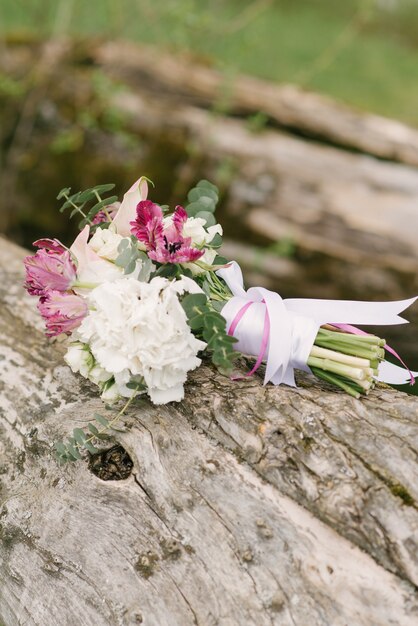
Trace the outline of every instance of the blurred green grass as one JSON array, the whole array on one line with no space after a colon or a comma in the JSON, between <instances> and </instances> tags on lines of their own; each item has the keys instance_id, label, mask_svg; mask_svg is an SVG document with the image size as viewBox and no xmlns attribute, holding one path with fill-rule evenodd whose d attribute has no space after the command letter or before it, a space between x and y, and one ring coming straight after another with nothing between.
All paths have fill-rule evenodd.
<instances>
[{"instance_id":1,"label":"blurred green grass","mask_svg":"<svg viewBox=\"0 0 418 626\"><path fill-rule=\"evenodd\" d=\"M334 97L358 108L401 119L418 126L418 0L412 0L282 0L89 0L0 0L0 34L22 34L30 32L47 36L65 34L102 36L151 43L165 50L189 51L199 59L231 73L242 72L278 82L291 82Z\"/></svg>"}]
</instances>

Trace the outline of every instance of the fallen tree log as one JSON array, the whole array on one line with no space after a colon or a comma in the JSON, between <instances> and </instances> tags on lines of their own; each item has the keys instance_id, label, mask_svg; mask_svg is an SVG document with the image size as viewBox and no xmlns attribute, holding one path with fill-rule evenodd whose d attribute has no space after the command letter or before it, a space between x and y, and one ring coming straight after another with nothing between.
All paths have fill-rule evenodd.
<instances>
[{"instance_id":1,"label":"fallen tree log","mask_svg":"<svg viewBox=\"0 0 418 626\"><path fill-rule=\"evenodd\" d=\"M145 84L161 97L168 93L189 102L208 108L219 105L225 113L244 116L260 113L264 113L273 125L311 137L319 141L369 154L392 161L397 161L414 166L418 165L418 131L398 121L355 110L331 99L299 88L294 85L279 85L248 76L225 77L221 72L194 61L186 56L175 56L162 53L154 48L126 42L117 41L100 44L91 49L92 58L107 72L111 73L116 80L126 81L138 89Z\"/></svg>"},{"instance_id":2,"label":"fallen tree log","mask_svg":"<svg viewBox=\"0 0 418 626\"><path fill-rule=\"evenodd\" d=\"M271 625L415 625L418 612L417 506L418 498L418 399L382 387L360 402L333 390L305 375L300 377L298 389L262 387L260 378L235 383L204 366L191 376L184 402L156 408L144 399L131 409L105 457L59 468L52 455L51 442L85 423L101 405L90 385L73 376L62 360L63 345L46 343L33 301L21 289L23 250L2 239L0 249L0 459L0 622L7 626L22 624L104 626L144 624L148 626Z\"/></svg>"}]
</instances>

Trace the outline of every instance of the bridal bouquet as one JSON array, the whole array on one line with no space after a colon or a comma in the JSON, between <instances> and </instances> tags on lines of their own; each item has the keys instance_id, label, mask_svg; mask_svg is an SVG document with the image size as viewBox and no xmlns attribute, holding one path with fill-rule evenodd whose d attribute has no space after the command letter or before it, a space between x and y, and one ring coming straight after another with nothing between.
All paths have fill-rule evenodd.
<instances>
[{"instance_id":1,"label":"bridal bouquet","mask_svg":"<svg viewBox=\"0 0 418 626\"><path fill-rule=\"evenodd\" d=\"M80 217L80 233L69 249L56 239L42 239L33 243L39 251L25 259L27 292L39 298L38 309L44 320L48 337L67 335L68 342L65 360L72 369L96 385L107 408L123 398L125 403L111 420L98 413L85 429L75 429L68 441L55 444L61 461L81 459L81 451L97 452L96 441L104 437L139 394L147 394L154 405L182 400L188 372L199 366L204 353L224 375L232 375L234 358L240 353L256 357L253 369L240 378L251 375L265 362L264 383L295 385L294 368L305 370L358 398L373 389L376 379L398 384L414 380L412 372L385 361L385 349L401 359L382 339L359 330L354 324L372 325L406 323L398 314L414 302L416 298L398 302L380 303L320 300L283 300L278 294L262 288L244 289L241 271L237 263L229 262L217 254L222 242L222 229L214 215L218 197L218 188L203 179L189 192L185 208L177 205L173 211L148 199L148 180L142 176L127 192L120 204L115 196L108 196L114 185L103 185L74 194L64 188L57 197L63 201L61 212L69 210Z\"/></svg>"}]
</instances>

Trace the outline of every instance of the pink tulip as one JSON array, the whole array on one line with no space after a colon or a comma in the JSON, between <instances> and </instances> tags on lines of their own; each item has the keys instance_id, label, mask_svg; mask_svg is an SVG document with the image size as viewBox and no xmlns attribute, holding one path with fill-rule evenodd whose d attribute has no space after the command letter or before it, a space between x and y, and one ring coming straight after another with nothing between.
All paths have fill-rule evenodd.
<instances>
[{"instance_id":1,"label":"pink tulip","mask_svg":"<svg viewBox=\"0 0 418 626\"><path fill-rule=\"evenodd\" d=\"M162 208L148 200L138 202L136 220L131 222L131 231L146 247L148 255L151 259L160 263L186 263L193 262L203 256L204 251L191 247L192 239L183 237L183 226L188 218L187 213L183 207L177 206L173 215L172 223L168 226L164 225Z\"/></svg>"},{"instance_id":2,"label":"pink tulip","mask_svg":"<svg viewBox=\"0 0 418 626\"><path fill-rule=\"evenodd\" d=\"M49 290L63 291L67 291L75 280L76 276L76 266L69 251L61 244L56 240L48 240L46 239L35 242L41 249L37 251L35 255L26 257L24 260L26 271L26 278L25 287L30 295L45 296Z\"/></svg>"},{"instance_id":3,"label":"pink tulip","mask_svg":"<svg viewBox=\"0 0 418 626\"><path fill-rule=\"evenodd\" d=\"M59 240L55 239L43 238L45 239L39 239L32 244L36 247L44 249L50 252L59 253L64 253L67 249Z\"/></svg>"},{"instance_id":4,"label":"pink tulip","mask_svg":"<svg viewBox=\"0 0 418 626\"><path fill-rule=\"evenodd\" d=\"M106 207L106 211L101 209L94 217L92 221L94 225L102 223L109 222L109 217L112 222L117 214L121 205L122 204L118 202L114 202L116 203L111 204Z\"/></svg>"},{"instance_id":5,"label":"pink tulip","mask_svg":"<svg viewBox=\"0 0 418 626\"><path fill-rule=\"evenodd\" d=\"M49 291L45 296L41 298L38 304L38 309L45 321L47 330L46 334L50 337L58 335L62 333L71 334L72 331L79 326L81 322L87 314L88 310L86 302L83 298L71 293L62 293L59 291Z\"/></svg>"}]
</instances>

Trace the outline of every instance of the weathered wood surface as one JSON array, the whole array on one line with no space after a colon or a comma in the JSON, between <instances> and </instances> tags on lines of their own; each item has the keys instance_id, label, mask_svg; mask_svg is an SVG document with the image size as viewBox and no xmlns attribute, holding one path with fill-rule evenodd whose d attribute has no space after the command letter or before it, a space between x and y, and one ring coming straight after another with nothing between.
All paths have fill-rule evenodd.
<instances>
[{"instance_id":1,"label":"weathered wood surface","mask_svg":"<svg viewBox=\"0 0 418 626\"><path fill-rule=\"evenodd\" d=\"M204 366L190 378L184 403L154 408L146 400L131 409L117 438L134 460L133 473L124 481L103 481L92 474L84 462L59 468L52 457L51 442L86 422L100 404L92 388L73 376L62 360L63 345L47 345L32 301L21 290L23 250L1 239L0 252L0 460L0 622L7 626L27 625L128 626L248 625L339 626L412 626L418 620L418 466L418 399L387 389L379 389L359 402L303 376L298 389L262 387L260 379L233 383Z\"/></svg>"}]
</instances>

